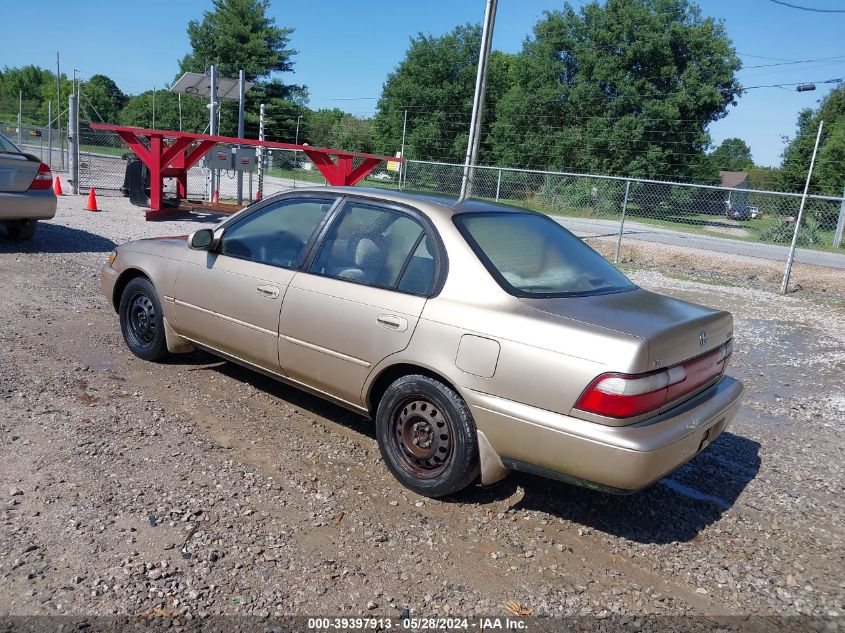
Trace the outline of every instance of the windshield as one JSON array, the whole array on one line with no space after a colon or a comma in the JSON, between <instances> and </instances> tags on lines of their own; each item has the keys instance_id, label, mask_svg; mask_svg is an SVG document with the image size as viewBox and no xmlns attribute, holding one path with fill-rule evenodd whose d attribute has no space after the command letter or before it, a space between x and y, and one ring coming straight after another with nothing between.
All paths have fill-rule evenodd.
<instances>
[{"instance_id":1,"label":"windshield","mask_svg":"<svg viewBox=\"0 0 845 633\"><path fill-rule=\"evenodd\" d=\"M603 294L631 290L636 287L610 263L570 232L548 217L532 213L509 213L495 212L463 214L454 217L456 225L485 265L505 290L517 296L544 297Z\"/></svg>"}]
</instances>

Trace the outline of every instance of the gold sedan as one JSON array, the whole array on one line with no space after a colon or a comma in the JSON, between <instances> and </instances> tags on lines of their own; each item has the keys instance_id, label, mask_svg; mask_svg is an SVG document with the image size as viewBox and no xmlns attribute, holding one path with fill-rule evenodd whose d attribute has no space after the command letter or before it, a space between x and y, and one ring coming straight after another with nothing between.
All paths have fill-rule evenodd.
<instances>
[{"instance_id":1,"label":"gold sedan","mask_svg":"<svg viewBox=\"0 0 845 633\"><path fill-rule=\"evenodd\" d=\"M732 350L732 315L643 290L553 219L520 208L379 190L326 187L277 195L252 205L213 229L202 229L187 237L134 240L117 248L101 271L102 290L118 312L124 340L136 356L151 361L199 348L264 373L373 418L383 459L400 483L421 494L435 497L455 493L479 479L485 486L518 469L614 492L629 492L646 487L694 457L724 430L738 410L744 386L724 373Z\"/></svg>"}]
</instances>

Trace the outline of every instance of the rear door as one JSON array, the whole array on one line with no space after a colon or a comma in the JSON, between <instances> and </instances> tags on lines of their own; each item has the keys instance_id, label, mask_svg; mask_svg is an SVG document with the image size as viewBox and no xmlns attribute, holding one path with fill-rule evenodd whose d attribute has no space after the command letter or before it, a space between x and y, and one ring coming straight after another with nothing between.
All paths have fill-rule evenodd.
<instances>
[{"instance_id":1,"label":"rear door","mask_svg":"<svg viewBox=\"0 0 845 633\"><path fill-rule=\"evenodd\" d=\"M0 192L23 192L27 190L36 176L41 163L20 152L10 141L0 134Z\"/></svg>"},{"instance_id":2,"label":"rear door","mask_svg":"<svg viewBox=\"0 0 845 633\"><path fill-rule=\"evenodd\" d=\"M282 307L279 344L282 368L288 376L313 388L360 407L363 385L372 368L384 358L407 347L434 281L436 268L430 238L419 218L400 210L357 201L348 201L333 221L306 272L300 272L292 280Z\"/></svg>"},{"instance_id":3,"label":"rear door","mask_svg":"<svg viewBox=\"0 0 845 633\"><path fill-rule=\"evenodd\" d=\"M175 327L180 334L199 343L270 371L279 372L278 345L278 330L280 309L297 268L302 262L317 231L336 199L330 196L297 196L268 204L227 227L215 252L191 251L180 267L175 286Z\"/></svg>"}]
</instances>

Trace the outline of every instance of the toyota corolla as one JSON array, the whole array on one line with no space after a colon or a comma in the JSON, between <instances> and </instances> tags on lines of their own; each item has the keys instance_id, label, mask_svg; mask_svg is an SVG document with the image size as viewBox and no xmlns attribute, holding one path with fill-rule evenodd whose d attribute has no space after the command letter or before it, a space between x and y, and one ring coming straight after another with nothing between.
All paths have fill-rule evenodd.
<instances>
[{"instance_id":1,"label":"toyota corolla","mask_svg":"<svg viewBox=\"0 0 845 633\"><path fill-rule=\"evenodd\" d=\"M118 246L101 271L102 289L118 313L123 337L133 354L151 362L199 348L320 396L373 419L383 461L403 486L433 498L454 493L479 480L486 486L517 469L613 492L630 492L649 486L705 449L730 424L739 406L744 385L725 373L732 351L733 319L729 313L642 290L587 245L549 217L515 207L369 189L325 187L276 195L250 206L213 229L202 229L186 237L138 240Z\"/></svg>"}]
</instances>

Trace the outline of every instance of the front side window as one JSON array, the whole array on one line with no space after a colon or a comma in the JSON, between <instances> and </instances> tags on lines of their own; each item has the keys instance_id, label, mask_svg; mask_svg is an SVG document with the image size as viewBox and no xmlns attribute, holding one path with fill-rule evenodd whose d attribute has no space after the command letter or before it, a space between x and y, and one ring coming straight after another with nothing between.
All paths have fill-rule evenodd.
<instances>
[{"instance_id":1,"label":"front side window","mask_svg":"<svg viewBox=\"0 0 845 633\"><path fill-rule=\"evenodd\" d=\"M423 228L416 220L402 213L389 209L353 202L346 205L338 216L322 244L312 264L310 272L317 274L345 279L420 294L427 293L434 274L433 258L422 245L426 242ZM431 261L431 266L419 261L427 258Z\"/></svg>"},{"instance_id":2,"label":"front side window","mask_svg":"<svg viewBox=\"0 0 845 633\"><path fill-rule=\"evenodd\" d=\"M249 215L234 225L226 229L221 240L220 249L221 254L284 268L294 268L300 264L305 254L305 248L319 224L335 201L331 199L294 198L269 205Z\"/></svg>"},{"instance_id":3,"label":"front side window","mask_svg":"<svg viewBox=\"0 0 845 633\"><path fill-rule=\"evenodd\" d=\"M534 213L494 213L472 213L455 216L455 223L470 245L491 273L508 292L517 296L544 297L602 294L631 290L636 287L617 269L577 237L550 218Z\"/></svg>"}]
</instances>

